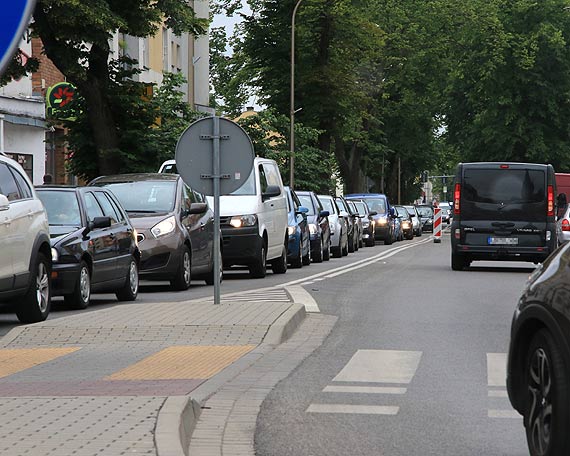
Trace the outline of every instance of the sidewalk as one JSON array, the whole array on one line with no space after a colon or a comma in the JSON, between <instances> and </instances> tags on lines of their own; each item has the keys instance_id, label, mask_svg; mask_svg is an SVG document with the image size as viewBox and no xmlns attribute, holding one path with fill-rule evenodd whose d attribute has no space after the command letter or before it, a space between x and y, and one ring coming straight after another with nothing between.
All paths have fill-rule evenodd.
<instances>
[{"instance_id":1,"label":"sidewalk","mask_svg":"<svg viewBox=\"0 0 570 456\"><path fill-rule=\"evenodd\" d=\"M320 339L324 338L334 323L329 316L316 315L306 318L304 306L283 298L278 302L246 302L236 298L234 302L216 306L203 300L174 303L122 304L101 310L16 328L0 341L0 455L67 456L146 454L163 456L187 453L189 436L200 409L210 396L238 379L240 374L278 350L278 346L302 324L309 323L308 334L325 321ZM294 359L297 363L307 354L298 340ZM257 382L260 378L250 377L248 381ZM180 424L181 414L187 419ZM282 368L277 374L285 375Z\"/></svg>"}]
</instances>

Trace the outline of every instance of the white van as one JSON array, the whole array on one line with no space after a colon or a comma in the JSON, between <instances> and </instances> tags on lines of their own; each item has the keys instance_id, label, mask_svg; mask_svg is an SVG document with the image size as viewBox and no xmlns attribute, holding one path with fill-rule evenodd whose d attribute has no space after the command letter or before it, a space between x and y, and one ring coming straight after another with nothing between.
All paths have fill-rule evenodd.
<instances>
[{"instance_id":1,"label":"white van","mask_svg":"<svg viewBox=\"0 0 570 456\"><path fill-rule=\"evenodd\" d=\"M274 274L278 274L287 272L288 217L286 196L277 163L273 160L256 157L254 161L254 169L242 187L231 194L220 197L220 222L223 239L223 262L225 267L236 265L247 265L251 278L263 278L266 274L266 265L269 261ZM168 160L163 163L159 171L163 173L177 173L175 160ZM208 201L213 208L213 199L209 197Z\"/></svg>"}]
</instances>

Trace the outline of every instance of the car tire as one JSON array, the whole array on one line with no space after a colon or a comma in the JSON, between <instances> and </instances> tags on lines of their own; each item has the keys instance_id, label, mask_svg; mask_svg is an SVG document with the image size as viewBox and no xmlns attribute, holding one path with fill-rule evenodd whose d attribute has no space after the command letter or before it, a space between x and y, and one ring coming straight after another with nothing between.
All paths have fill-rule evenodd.
<instances>
[{"instance_id":1,"label":"car tire","mask_svg":"<svg viewBox=\"0 0 570 456\"><path fill-rule=\"evenodd\" d=\"M417 236L420 237L422 236L423 232L424 231L420 228L418 231L418 232Z\"/></svg>"},{"instance_id":2,"label":"car tire","mask_svg":"<svg viewBox=\"0 0 570 456\"><path fill-rule=\"evenodd\" d=\"M271 261L271 267L274 274L283 274L287 272L287 247L283 245L282 252L282 253L280 257Z\"/></svg>"},{"instance_id":3,"label":"car tire","mask_svg":"<svg viewBox=\"0 0 570 456\"><path fill-rule=\"evenodd\" d=\"M215 280L214 271L214 264L212 264L212 269L204 279L207 285L214 285L214 278ZM223 281L223 265L222 252L220 247L219 256L219 260L220 270L218 271L220 278L220 283L224 282Z\"/></svg>"},{"instance_id":4,"label":"car tire","mask_svg":"<svg viewBox=\"0 0 570 456\"><path fill-rule=\"evenodd\" d=\"M33 267L29 287L26 293L19 301L16 313L20 322L25 323L34 323L44 321L49 314L51 306L51 266L45 254L39 253Z\"/></svg>"},{"instance_id":5,"label":"car tire","mask_svg":"<svg viewBox=\"0 0 570 456\"><path fill-rule=\"evenodd\" d=\"M406 239L409 240L413 240L414 237L413 232L414 231L410 231L409 235L406 236Z\"/></svg>"},{"instance_id":6,"label":"car tire","mask_svg":"<svg viewBox=\"0 0 570 456\"><path fill-rule=\"evenodd\" d=\"M172 288L176 291L182 291L186 290L190 287L191 281L191 254L190 249L185 244L182 249L182 253L180 257L180 263L174 277L170 282Z\"/></svg>"},{"instance_id":7,"label":"car tire","mask_svg":"<svg viewBox=\"0 0 570 456\"><path fill-rule=\"evenodd\" d=\"M79 274L73 291L71 294L64 295L64 302L67 307L78 310L84 309L88 307L90 301L91 285L90 277L91 278L90 269L85 261L81 261L79 270Z\"/></svg>"},{"instance_id":8,"label":"car tire","mask_svg":"<svg viewBox=\"0 0 570 456\"><path fill-rule=\"evenodd\" d=\"M355 252L354 233L353 234L349 239L348 237L347 247L348 253L352 253Z\"/></svg>"},{"instance_id":9,"label":"car tire","mask_svg":"<svg viewBox=\"0 0 570 456\"><path fill-rule=\"evenodd\" d=\"M262 242L262 244L257 256L257 257L253 263L249 265L250 278L264 278L266 275L266 260L267 254L265 242Z\"/></svg>"},{"instance_id":10,"label":"car tire","mask_svg":"<svg viewBox=\"0 0 570 456\"><path fill-rule=\"evenodd\" d=\"M329 261L331 257L331 253L330 236L328 242L327 240L326 246L323 250L323 261Z\"/></svg>"},{"instance_id":11,"label":"car tire","mask_svg":"<svg viewBox=\"0 0 570 456\"><path fill-rule=\"evenodd\" d=\"M540 329L533 338L529 346L525 367L525 377L527 398L528 402L525 406L524 420L529 451L531 456L553 456L570 454L570 435L567 431L570 419L570 374L560 349L549 331L545 329Z\"/></svg>"},{"instance_id":12,"label":"car tire","mask_svg":"<svg viewBox=\"0 0 570 456\"><path fill-rule=\"evenodd\" d=\"M291 262L291 267L294 268L302 268L303 264L302 249L302 242L300 239L299 244L298 253L297 258L294 258Z\"/></svg>"},{"instance_id":13,"label":"car tire","mask_svg":"<svg viewBox=\"0 0 570 456\"><path fill-rule=\"evenodd\" d=\"M309 240L308 252L307 250L307 255L303 256L302 260L302 264L305 266L307 266L311 264L312 260L312 256L311 251L310 242Z\"/></svg>"},{"instance_id":14,"label":"car tire","mask_svg":"<svg viewBox=\"0 0 570 456\"><path fill-rule=\"evenodd\" d=\"M339 236L339 242L338 246L332 247L331 248L332 255L334 258L338 258L342 257L342 230Z\"/></svg>"},{"instance_id":15,"label":"car tire","mask_svg":"<svg viewBox=\"0 0 570 456\"><path fill-rule=\"evenodd\" d=\"M375 239L373 235L369 235L371 236L369 238L365 240L365 246L367 247L371 247L375 246Z\"/></svg>"},{"instance_id":16,"label":"car tire","mask_svg":"<svg viewBox=\"0 0 570 456\"><path fill-rule=\"evenodd\" d=\"M123 287L116 292L116 296L119 301L134 301L137 299L139 286L139 272L138 263L136 259L132 256L129 266L126 279Z\"/></svg>"},{"instance_id":17,"label":"car tire","mask_svg":"<svg viewBox=\"0 0 570 456\"><path fill-rule=\"evenodd\" d=\"M462 255L452 252L451 257L451 266L452 270L457 271L462 271L467 265L466 258Z\"/></svg>"},{"instance_id":18,"label":"car tire","mask_svg":"<svg viewBox=\"0 0 570 456\"><path fill-rule=\"evenodd\" d=\"M320 246L318 250L313 256L312 260L316 263L320 263L323 262L324 258L324 249L323 240L321 236L319 244Z\"/></svg>"},{"instance_id":19,"label":"car tire","mask_svg":"<svg viewBox=\"0 0 570 456\"><path fill-rule=\"evenodd\" d=\"M391 245L393 242L393 238L392 233L388 233L384 240L384 244L387 245Z\"/></svg>"},{"instance_id":20,"label":"car tire","mask_svg":"<svg viewBox=\"0 0 570 456\"><path fill-rule=\"evenodd\" d=\"M344 247L341 251L341 256L347 256L349 253L349 244L348 239L347 237L347 242Z\"/></svg>"}]
</instances>

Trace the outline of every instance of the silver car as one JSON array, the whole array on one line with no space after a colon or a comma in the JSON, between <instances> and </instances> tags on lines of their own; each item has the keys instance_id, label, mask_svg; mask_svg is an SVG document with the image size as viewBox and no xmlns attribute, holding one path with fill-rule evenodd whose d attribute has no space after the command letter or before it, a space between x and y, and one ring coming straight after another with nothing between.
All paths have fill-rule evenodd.
<instances>
[{"instance_id":1,"label":"silver car","mask_svg":"<svg viewBox=\"0 0 570 456\"><path fill-rule=\"evenodd\" d=\"M318 199L320 200L324 210L329 211L329 216L328 216L331 235L331 252L335 258L348 255L348 227L345 218L341 216L340 211L332 196L324 195L318 195Z\"/></svg>"},{"instance_id":2,"label":"silver car","mask_svg":"<svg viewBox=\"0 0 570 456\"><path fill-rule=\"evenodd\" d=\"M422 235L422 225L419 214L415 206L407 205L405 206L404 206L412 218L412 222L414 235L418 237Z\"/></svg>"},{"instance_id":3,"label":"silver car","mask_svg":"<svg viewBox=\"0 0 570 456\"><path fill-rule=\"evenodd\" d=\"M556 225L557 237L559 245L564 244L570 240L570 205L567 205L565 209L558 212L561 214L556 221Z\"/></svg>"}]
</instances>

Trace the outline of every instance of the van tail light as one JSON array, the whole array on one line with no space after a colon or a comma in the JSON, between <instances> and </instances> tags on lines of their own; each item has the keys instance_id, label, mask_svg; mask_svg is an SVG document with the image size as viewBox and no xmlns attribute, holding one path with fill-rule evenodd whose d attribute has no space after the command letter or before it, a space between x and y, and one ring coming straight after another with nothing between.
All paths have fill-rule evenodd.
<instances>
[{"instance_id":1,"label":"van tail light","mask_svg":"<svg viewBox=\"0 0 570 456\"><path fill-rule=\"evenodd\" d=\"M454 195L454 214L459 216L460 212L460 205L461 189L461 185L458 183L455 184Z\"/></svg>"},{"instance_id":2,"label":"van tail light","mask_svg":"<svg viewBox=\"0 0 570 456\"><path fill-rule=\"evenodd\" d=\"M554 216L554 190L552 185L549 185L547 189L547 216Z\"/></svg>"},{"instance_id":3,"label":"van tail light","mask_svg":"<svg viewBox=\"0 0 570 456\"><path fill-rule=\"evenodd\" d=\"M570 221L567 219L563 219L561 225L562 232L563 231L570 231Z\"/></svg>"}]
</instances>

